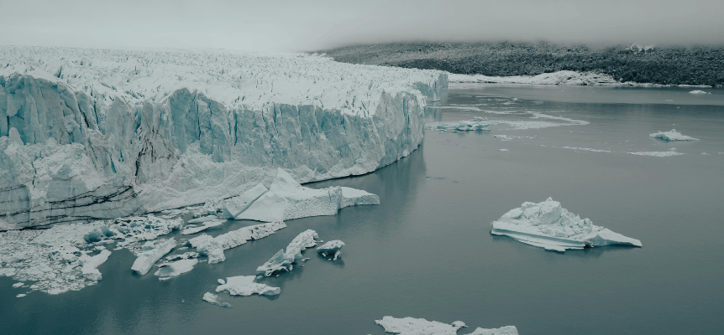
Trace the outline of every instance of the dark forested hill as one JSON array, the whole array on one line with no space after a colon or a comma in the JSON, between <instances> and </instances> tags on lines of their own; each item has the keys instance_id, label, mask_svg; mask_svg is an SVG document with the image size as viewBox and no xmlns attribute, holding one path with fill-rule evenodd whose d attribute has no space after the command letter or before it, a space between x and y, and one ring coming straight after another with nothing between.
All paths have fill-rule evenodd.
<instances>
[{"instance_id":1,"label":"dark forested hill","mask_svg":"<svg viewBox=\"0 0 724 335\"><path fill-rule=\"evenodd\" d=\"M590 71L607 74L622 82L629 81L644 83L724 86L724 47L717 46L645 48L640 46L622 46L602 48L595 48L583 45L560 45L548 43L524 43L497 42L493 43L399 43L353 46L321 51L341 62L351 63L395 66L408 68L437 69L459 74L481 74L491 76L535 75L565 70L585 72Z\"/></svg>"}]
</instances>

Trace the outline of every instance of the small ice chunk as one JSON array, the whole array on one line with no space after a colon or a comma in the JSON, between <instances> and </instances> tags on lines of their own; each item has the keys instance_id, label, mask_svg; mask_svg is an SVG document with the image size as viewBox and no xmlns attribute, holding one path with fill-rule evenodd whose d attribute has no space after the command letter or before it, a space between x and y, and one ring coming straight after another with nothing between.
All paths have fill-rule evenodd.
<instances>
[{"instance_id":1,"label":"small ice chunk","mask_svg":"<svg viewBox=\"0 0 724 335\"><path fill-rule=\"evenodd\" d=\"M17 298L21 298L26 296L26 294L20 294L16 295Z\"/></svg>"},{"instance_id":2,"label":"small ice chunk","mask_svg":"<svg viewBox=\"0 0 724 335\"><path fill-rule=\"evenodd\" d=\"M507 152L510 150L506 149L500 149L501 152Z\"/></svg>"},{"instance_id":3,"label":"small ice chunk","mask_svg":"<svg viewBox=\"0 0 724 335\"><path fill-rule=\"evenodd\" d=\"M335 260L342 255L340 249L345 245L343 241L337 240L332 240L317 248L317 252L324 257L333 257L334 261Z\"/></svg>"},{"instance_id":4,"label":"small ice chunk","mask_svg":"<svg viewBox=\"0 0 724 335\"><path fill-rule=\"evenodd\" d=\"M222 216L228 219L233 219L243 212L245 210L255 201L265 193L269 190L265 186L261 184L257 184L257 185L243 193L242 195L233 198L226 201L226 205Z\"/></svg>"},{"instance_id":5,"label":"small ice chunk","mask_svg":"<svg viewBox=\"0 0 724 335\"><path fill-rule=\"evenodd\" d=\"M277 287L272 287L267 285L254 282L256 276L235 276L235 277L226 277L226 284L221 285L216 288L216 293L227 290L230 295L249 296L254 294L265 295L280 295L281 289Z\"/></svg>"},{"instance_id":6,"label":"small ice chunk","mask_svg":"<svg viewBox=\"0 0 724 335\"><path fill-rule=\"evenodd\" d=\"M223 280L225 279L218 279L217 282L221 285L223 285L227 283Z\"/></svg>"},{"instance_id":7,"label":"small ice chunk","mask_svg":"<svg viewBox=\"0 0 724 335\"><path fill-rule=\"evenodd\" d=\"M23 286L24 284L23 282L19 282L12 285L13 288L18 288Z\"/></svg>"},{"instance_id":8,"label":"small ice chunk","mask_svg":"<svg viewBox=\"0 0 724 335\"><path fill-rule=\"evenodd\" d=\"M262 265L257 268L257 274L267 276L267 277L280 272L285 271L290 272L293 268L293 264L295 259L294 255L289 255L284 252L284 249L281 249L270 259Z\"/></svg>"},{"instance_id":9,"label":"small ice chunk","mask_svg":"<svg viewBox=\"0 0 724 335\"><path fill-rule=\"evenodd\" d=\"M293 265L297 260L302 258L302 253L306 248L310 248L316 246L318 235L315 230L308 229L294 238L287 247L285 252L285 249L280 250L267 262L257 268L257 274L266 276L270 276L277 273L285 271L288 272L293 269Z\"/></svg>"},{"instance_id":10,"label":"small ice chunk","mask_svg":"<svg viewBox=\"0 0 724 335\"><path fill-rule=\"evenodd\" d=\"M692 94L709 94L711 93L701 90L693 90L688 93Z\"/></svg>"},{"instance_id":11,"label":"small ice chunk","mask_svg":"<svg viewBox=\"0 0 724 335\"><path fill-rule=\"evenodd\" d=\"M186 223L193 224L202 223L212 221L216 221L220 219L215 215L209 215L207 216L206 216L190 220Z\"/></svg>"},{"instance_id":12,"label":"small ice chunk","mask_svg":"<svg viewBox=\"0 0 724 335\"><path fill-rule=\"evenodd\" d=\"M228 308L232 308L232 305L226 302L222 302L218 301L218 295L208 292L206 292L203 297L203 300L217 306Z\"/></svg>"},{"instance_id":13,"label":"small ice chunk","mask_svg":"<svg viewBox=\"0 0 724 335\"><path fill-rule=\"evenodd\" d=\"M138 257L132 266L133 271L141 275L145 275L157 261L172 250L176 246L176 242L174 238L163 241L149 241L144 244L143 249L144 251L139 254Z\"/></svg>"},{"instance_id":14,"label":"small ice chunk","mask_svg":"<svg viewBox=\"0 0 724 335\"><path fill-rule=\"evenodd\" d=\"M213 237L206 234L201 235L191 239L187 242L201 254L207 256L210 264L218 263L225 260L224 251L244 244L251 240L257 240L268 236L281 229L286 227L285 222L272 222L268 223L248 226Z\"/></svg>"},{"instance_id":15,"label":"small ice chunk","mask_svg":"<svg viewBox=\"0 0 724 335\"><path fill-rule=\"evenodd\" d=\"M182 230L181 233L183 235L188 235L195 234L202 231L206 230L212 227L216 227L221 225L225 222L222 220L214 220L210 221L207 221L203 223L203 225L195 227L189 227Z\"/></svg>"},{"instance_id":16,"label":"small ice chunk","mask_svg":"<svg viewBox=\"0 0 724 335\"><path fill-rule=\"evenodd\" d=\"M561 207L560 203L549 198L541 203L524 202L519 208L512 209L492 224L491 234L508 236L523 243L555 251L563 252L568 249L582 249L586 247L591 247L609 245L623 245L641 247L642 245L640 241L613 232L606 228L594 225L589 219L582 219L578 216Z\"/></svg>"},{"instance_id":17,"label":"small ice chunk","mask_svg":"<svg viewBox=\"0 0 724 335\"><path fill-rule=\"evenodd\" d=\"M198 263L198 259L186 259L173 262L162 264L160 269L153 274L160 277L159 280L165 280L193 270L194 266Z\"/></svg>"},{"instance_id":18,"label":"small ice chunk","mask_svg":"<svg viewBox=\"0 0 724 335\"><path fill-rule=\"evenodd\" d=\"M698 141L698 139L688 136L682 134L678 132L674 129L668 131L661 131L654 133L650 134L650 137L661 139L667 141Z\"/></svg>"},{"instance_id":19,"label":"small ice chunk","mask_svg":"<svg viewBox=\"0 0 724 335\"><path fill-rule=\"evenodd\" d=\"M462 120L458 122L437 122L429 123L425 125L425 129L431 130L444 131L491 131L490 127L491 123L485 118L475 116L473 120Z\"/></svg>"},{"instance_id":20,"label":"small ice chunk","mask_svg":"<svg viewBox=\"0 0 724 335\"><path fill-rule=\"evenodd\" d=\"M82 265L81 272L84 277L90 280L94 281L98 281L102 279L102 275L97 269L97 267L104 263L107 260L111 253L111 251L107 250L103 250L98 254L91 257L86 254L80 255L79 260Z\"/></svg>"}]
</instances>

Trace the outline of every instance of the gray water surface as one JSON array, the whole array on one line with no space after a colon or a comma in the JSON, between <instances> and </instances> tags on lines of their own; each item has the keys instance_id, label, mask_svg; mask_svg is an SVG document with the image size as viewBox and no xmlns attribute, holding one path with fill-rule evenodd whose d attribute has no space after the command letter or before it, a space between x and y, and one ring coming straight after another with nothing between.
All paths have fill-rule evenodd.
<instances>
[{"instance_id":1,"label":"gray water surface","mask_svg":"<svg viewBox=\"0 0 724 335\"><path fill-rule=\"evenodd\" d=\"M462 89L451 88L446 104L428 111L431 118L445 122L481 116L491 119L527 120L533 112L590 122L586 125L510 131L505 124L496 125L490 133L443 133L427 131L422 147L403 160L368 175L307 185L312 187L349 186L379 194L382 205L345 208L338 215L287 221L288 227L267 238L226 251L226 262L213 265L201 263L191 272L163 283L150 274L142 277L131 275L132 253L118 250L99 268L104 278L98 285L54 296L36 292L18 300L10 278L0 277L0 325L3 334L384 334L374 321L388 315L399 317L411 316L449 323L460 319L472 327L459 334L481 327L517 326L521 334L687 334L724 333L724 241L724 195L724 110L721 89L696 104L686 89L625 89L577 87L578 95L571 95L568 88L512 87L488 85L468 86ZM558 253L525 245L505 237L490 236L490 223L525 201L542 201L551 196L572 212L619 233L642 240L643 248L608 247ZM255 269L305 229L315 229L323 240L340 239L346 243L340 262L328 262L308 249L306 266L263 282L283 289L276 298L220 296L235 307L227 310L201 301L204 292L215 290L217 278L255 273ZM701 141L668 143L648 137L650 133L674 128ZM666 158L628 155L632 151L664 151L674 147L684 155ZM238 220L210 233L214 235L253 223ZM677 101L686 97L687 103L651 103L661 98ZM507 142L493 136L500 134L522 137ZM488 112L443 107L475 106ZM611 151L597 152L562 148L567 146Z\"/></svg>"}]
</instances>

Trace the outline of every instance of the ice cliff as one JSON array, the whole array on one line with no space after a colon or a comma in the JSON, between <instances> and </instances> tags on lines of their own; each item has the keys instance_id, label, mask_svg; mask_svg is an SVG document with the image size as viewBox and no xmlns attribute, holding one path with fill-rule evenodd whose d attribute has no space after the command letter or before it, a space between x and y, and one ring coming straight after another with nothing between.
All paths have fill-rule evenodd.
<instances>
[{"instance_id":1,"label":"ice cliff","mask_svg":"<svg viewBox=\"0 0 724 335\"><path fill-rule=\"evenodd\" d=\"M265 180L274 178L276 168L286 168L301 183L367 173L401 159L419 146L423 136L425 102L437 99L447 89L447 76L443 72L343 64L312 55L288 54L279 55L245 54L223 51L147 51L24 47L0 47L0 230L82 220L107 219L191 205L236 196Z\"/></svg>"}]
</instances>

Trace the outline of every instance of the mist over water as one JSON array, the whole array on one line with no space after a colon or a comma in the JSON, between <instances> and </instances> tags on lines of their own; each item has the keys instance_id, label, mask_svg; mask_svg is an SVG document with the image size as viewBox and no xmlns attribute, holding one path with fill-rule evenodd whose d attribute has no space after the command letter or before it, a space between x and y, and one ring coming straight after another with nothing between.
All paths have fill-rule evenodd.
<instances>
[{"instance_id":1,"label":"mist over water","mask_svg":"<svg viewBox=\"0 0 724 335\"><path fill-rule=\"evenodd\" d=\"M164 0L148 1L132 0L120 2L29 0L0 2L0 30L0 44L95 47L153 47L299 51L317 50L354 44L411 41L545 41L567 43L667 45L724 44L724 22L721 18L724 2L707 0L679 1L664 0L610 1L584 1L564 0L549 2L516 0L474 1L470 0L398 1L392 2L379 0L344 2L322 0L298 2L294 1L257 2L224 0L200 1L184 1Z\"/></svg>"}]
</instances>

